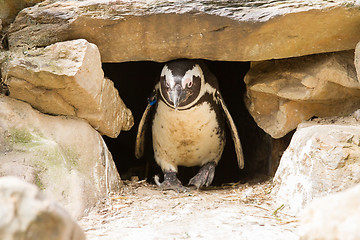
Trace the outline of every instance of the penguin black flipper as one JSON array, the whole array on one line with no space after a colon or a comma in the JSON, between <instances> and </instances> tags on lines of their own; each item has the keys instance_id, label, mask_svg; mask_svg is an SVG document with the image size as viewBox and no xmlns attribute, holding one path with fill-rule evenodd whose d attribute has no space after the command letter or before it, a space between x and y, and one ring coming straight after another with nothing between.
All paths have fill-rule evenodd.
<instances>
[{"instance_id":1,"label":"penguin black flipper","mask_svg":"<svg viewBox=\"0 0 360 240\"><path fill-rule=\"evenodd\" d=\"M240 140L236 126L234 122L220 93L221 92L216 91L216 97L221 106L223 111L225 114L227 121L232 137L234 144L237 157L237 160L239 168L242 169L244 168L244 161L242 148Z\"/></svg>"},{"instance_id":2,"label":"penguin black flipper","mask_svg":"<svg viewBox=\"0 0 360 240\"><path fill-rule=\"evenodd\" d=\"M152 110L156 104L157 100L157 97L155 89L152 95L148 100L148 103L146 108L143 114L139 124L138 129L135 146L135 155L137 159L139 159L143 156L144 152L145 142L146 131L148 127L148 123L151 117Z\"/></svg>"},{"instance_id":3,"label":"penguin black flipper","mask_svg":"<svg viewBox=\"0 0 360 240\"><path fill-rule=\"evenodd\" d=\"M145 135L147 127L147 123L149 118L151 114L150 114L152 106L149 104L148 104L142 116L141 120L139 124L138 129L136 140L135 149L135 155L137 159L139 159L143 156L144 152L145 140Z\"/></svg>"}]
</instances>

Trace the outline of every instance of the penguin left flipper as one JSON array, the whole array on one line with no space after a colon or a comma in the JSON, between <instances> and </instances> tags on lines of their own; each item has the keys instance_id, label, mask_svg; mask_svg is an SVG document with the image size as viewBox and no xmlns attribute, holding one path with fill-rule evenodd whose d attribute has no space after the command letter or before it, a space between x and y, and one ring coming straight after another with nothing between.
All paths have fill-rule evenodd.
<instances>
[{"instance_id":1,"label":"penguin left flipper","mask_svg":"<svg viewBox=\"0 0 360 240\"><path fill-rule=\"evenodd\" d=\"M221 92L216 91L215 95L221 106L225 114L229 128L230 128L231 133L234 144L237 157L237 160L239 168L242 169L244 168L244 161L242 148L240 140L236 126L232 118L220 93Z\"/></svg>"},{"instance_id":2,"label":"penguin left flipper","mask_svg":"<svg viewBox=\"0 0 360 240\"><path fill-rule=\"evenodd\" d=\"M153 95L148 99L148 104L143 114L139 124L137 134L135 146L135 155L137 159L139 159L143 156L144 152L145 142L146 129L148 128L148 123L151 116L151 111L157 100L156 92L155 94L153 91Z\"/></svg>"}]
</instances>

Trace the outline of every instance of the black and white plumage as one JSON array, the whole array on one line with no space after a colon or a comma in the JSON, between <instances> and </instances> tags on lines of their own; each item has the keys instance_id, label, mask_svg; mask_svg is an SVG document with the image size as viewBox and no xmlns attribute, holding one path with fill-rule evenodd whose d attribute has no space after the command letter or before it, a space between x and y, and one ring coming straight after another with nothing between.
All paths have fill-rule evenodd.
<instances>
[{"instance_id":1,"label":"black and white plumage","mask_svg":"<svg viewBox=\"0 0 360 240\"><path fill-rule=\"evenodd\" d=\"M140 158L143 154L146 128L152 117L152 131L154 155L156 161L164 173L164 182L160 185L164 189L172 189L180 191L185 189L177 178L176 174L179 166L191 167L196 166L202 166L198 174L190 180L189 184L198 187L209 186L214 178L215 167L220 160L225 144L225 117L231 132L235 147L239 168L244 168L242 148L236 127L219 91L217 80L202 61L184 60L175 60L164 65L160 76L160 80L156 85L152 96L139 124L135 150L136 157Z\"/></svg>"}]
</instances>

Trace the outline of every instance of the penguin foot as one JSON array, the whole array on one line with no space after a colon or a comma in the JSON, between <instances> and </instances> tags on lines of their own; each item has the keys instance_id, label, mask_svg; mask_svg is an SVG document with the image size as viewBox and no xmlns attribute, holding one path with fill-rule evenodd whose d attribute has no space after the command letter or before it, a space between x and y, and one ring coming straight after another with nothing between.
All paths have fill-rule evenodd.
<instances>
[{"instance_id":1,"label":"penguin foot","mask_svg":"<svg viewBox=\"0 0 360 240\"><path fill-rule=\"evenodd\" d=\"M155 183L159 186L161 190L173 190L177 192L185 192L189 191L189 189L183 186L180 180L177 178L176 173L177 172L164 172L164 180L161 184L159 181L158 176L155 176L154 181L155 179Z\"/></svg>"},{"instance_id":2,"label":"penguin foot","mask_svg":"<svg viewBox=\"0 0 360 240\"><path fill-rule=\"evenodd\" d=\"M189 184L190 185L194 185L198 189L203 186L209 187L208 186L212 183L215 173L216 162L210 162L202 166L198 173L192 178L190 179Z\"/></svg>"}]
</instances>

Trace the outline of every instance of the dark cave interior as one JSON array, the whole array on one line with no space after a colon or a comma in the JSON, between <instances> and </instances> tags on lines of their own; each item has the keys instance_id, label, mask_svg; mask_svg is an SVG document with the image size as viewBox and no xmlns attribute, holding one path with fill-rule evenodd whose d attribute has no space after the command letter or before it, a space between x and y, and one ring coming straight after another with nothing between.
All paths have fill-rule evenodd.
<instances>
[{"instance_id":1,"label":"dark cave interior","mask_svg":"<svg viewBox=\"0 0 360 240\"><path fill-rule=\"evenodd\" d=\"M243 149L245 162L245 168L241 171L237 165L236 157L233 143L230 132L227 128L227 142L221 159L216 169L213 185L217 186L228 183L241 182L245 182L257 175L271 175L270 170L272 164L268 161L274 161L273 157L272 148L274 140L260 128L256 124L246 108L243 99L246 88L243 79L250 67L250 62L237 62L205 61L210 70L217 78L219 82L220 90L238 129ZM135 123L133 127L130 131L122 131L116 139L103 136L113 158L122 179L129 179L133 176L137 176L141 179L146 179L150 182L153 182L153 176L156 175L162 176L160 167L158 167L153 157L151 137L151 131L149 128L146 140L145 156L141 159L136 159L134 153L134 147L138 125L147 103L147 99L150 95L155 84L158 80L164 63L149 62L104 63L103 68L106 77L110 78L114 83L127 107L130 108L133 114ZM196 174L199 168L191 168L179 167L179 179L185 184L190 178ZM286 140L287 144L290 140Z\"/></svg>"}]
</instances>

